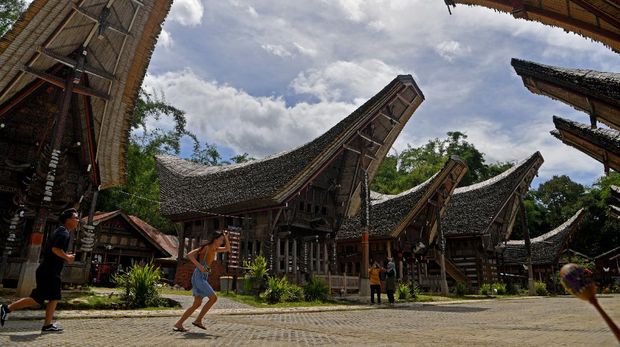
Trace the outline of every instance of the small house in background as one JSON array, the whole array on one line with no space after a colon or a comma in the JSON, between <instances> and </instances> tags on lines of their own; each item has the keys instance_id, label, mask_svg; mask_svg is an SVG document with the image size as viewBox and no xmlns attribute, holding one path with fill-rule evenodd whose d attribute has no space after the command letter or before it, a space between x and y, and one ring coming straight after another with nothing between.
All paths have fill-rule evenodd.
<instances>
[{"instance_id":1,"label":"small house in background","mask_svg":"<svg viewBox=\"0 0 620 347\"><path fill-rule=\"evenodd\" d=\"M91 266L88 274L83 273L82 268L67 265L62 281L73 283L89 283L105 285L110 284L113 275L126 271L134 264L141 264L152 263L160 268L164 279L171 283L174 275L178 244L176 237L164 234L136 216L131 216L120 210L110 212L97 212L92 219L95 230L96 240L93 251L90 255ZM77 249L75 258L85 260L87 256ZM86 223L86 217L81 222Z\"/></svg>"},{"instance_id":2,"label":"small house in background","mask_svg":"<svg viewBox=\"0 0 620 347\"><path fill-rule=\"evenodd\" d=\"M594 258L595 268L595 278L602 289L613 285L620 286L620 246L619 246L599 255Z\"/></svg>"},{"instance_id":3,"label":"small house in background","mask_svg":"<svg viewBox=\"0 0 620 347\"><path fill-rule=\"evenodd\" d=\"M554 277L561 267L577 254L570 252L569 247L573 235L577 231L585 213L584 209L580 209L569 219L553 230L537 237L531 239L531 257L534 279L546 283L547 287L555 292L559 288L553 288L557 283ZM524 240L511 240L506 242L504 250L500 258L500 279L508 282L519 283L522 288L527 288L528 276L527 263L527 249Z\"/></svg>"}]
</instances>

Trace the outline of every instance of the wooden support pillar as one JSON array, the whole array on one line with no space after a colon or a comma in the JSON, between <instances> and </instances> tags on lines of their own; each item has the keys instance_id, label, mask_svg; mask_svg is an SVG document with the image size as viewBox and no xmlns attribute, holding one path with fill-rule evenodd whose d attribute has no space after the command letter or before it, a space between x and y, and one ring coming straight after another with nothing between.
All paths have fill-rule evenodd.
<instances>
[{"instance_id":1,"label":"wooden support pillar","mask_svg":"<svg viewBox=\"0 0 620 347\"><path fill-rule=\"evenodd\" d=\"M295 275L296 280L297 284L299 282L297 266L298 257L297 256L297 239L293 239L292 246L292 253L293 257L292 262L292 270Z\"/></svg>"},{"instance_id":2,"label":"wooden support pillar","mask_svg":"<svg viewBox=\"0 0 620 347\"><path fill-rule=\"evenodd\" d=\"M314 272L314 242L309 242L309 249L310 247L308 263L310 273Z\"/></svg>"},{"instance_id":3,"label":"wooden support pillar","mask_svg":"<svg viewBox=\"0 0 620 347\"><path fill-rule=\"evenodd\" d=\"M280 264L282 263L280 262L281 256L281 240L276 234L275 243L276 248L275 253L275 271L276 273L280 273L281 271Z\"/></svg>"},{"instance_id":4,"label":"wooden support pillar","mask_svg":"<svg viewBox=\"0 0 620 347\"><path fill-rule=\"evenodd\" d=\"M447 296L449 293L447 282L446 274L445 261L445 256L446 242L443 231L441 227L441 220L440 207L438 203L436 206L436 221L439 234L439 254L441 271L440 275L440 279L441 291L442 295Z\"/></svg>"},{"instance_id":5,"label":"wooden support pillar","mask_svg":"<svg viewBox=\"0 0 620 347\"><path fill-rule=\"evenodd\" d=\"M64 82L64 88L62 106L57 118L50 148L52 153L47 166L48 173L46 184L46 191L37 214L27 249L26 261L21 266L17 289L17 296L24 297L30 294L35 285L35 271L38 266L47 219L50 213L49 206L52 202L52 188L55 182L56 170L60 160L63 139L72 98L74 86L74 79L76 75L76 71L72 70L67 76ZM79 60L83 61L84 57L82 55Z\"/></svg>"},{"instance_id":6,"label":"wooden support pillar","mask_svg":"<svg viewBox=\"0 0 620 347\"><path fill-rule=\"evenodd\" d=\"M388 258L392 258L391 245L391 240L387 240L386 243L387 256Z\"/></svg>"},{"instance_id":7,"label":"wooden support pillar","mask_svg":"<svg viewBox=\"0 0 620 347\"><path fill-rule=\"evenodd\" d=\"M523 201L523 196L520 195L519 208L521 215L521 223L524 234L524 238L526 249L526 258L528 270L528 295L536 295L533 276L533 271L531 251L531 242L529 233L529 229L527 223L527 217Z\"/></svg>"},{"instance_id":8,"label":"wooden support pillar","mask_svg":"<svg viewBox=\"0 0 620 347\"><path fill-rule=\"evenodd\" d=\"M324 262L323 266L324 270L324 273L327 274L329 273L329 262L328 245L326 240L323 245L324 252L323 256Z\"/></svg>"},{"instance_id":9,"label":"wooden support pillar","mask_svg":"<svg viewBox=\"0 0 620 347\"><path fill-rule=\"evenodd\" d=\"M317 242L316 246L315 265L316 272L319 273L321 272L321 268L320 264L321 260L321 244Z\"/></svg>"},{"instance_id":10,"label":"wooden support pillar","mask_svg":"<svg viewBox=\"0 0 620 347\"><path fill-rule=\"evenodd\" d=\"M290 259L289 250L289 239L287 238L283 240L285 242L284 247L284 251L285 269L285 273L288 274L289 272L289 263Z\"/></svg>"}]
</instances>

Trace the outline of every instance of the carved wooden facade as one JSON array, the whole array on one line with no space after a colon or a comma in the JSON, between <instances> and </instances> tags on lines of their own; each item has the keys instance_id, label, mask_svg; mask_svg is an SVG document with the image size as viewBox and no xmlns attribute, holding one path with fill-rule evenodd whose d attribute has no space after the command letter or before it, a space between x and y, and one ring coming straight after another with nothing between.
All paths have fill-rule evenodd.
<instances>
[{"instance_id":1,"label":"carved wooden facade","mask_svg":"<svg viewBox=\"0 0 620 347\"><path fill-rule=\"evenodd\" d=\"M441 170L425 182L409 190L396 195L386 195L372 192L371 197L372 205L370 210L369 239L369 258L383 264L387 258L393 258L400 278L407 279L418 279L418 271L417 260L439 244L439 217L443 216L452 193L466 172L467 167L464 161L457 157L451 157ZM362 228L360 219L361 215L346 219L337 236L338 272L350 275L356 275L360 274L362 263L361 242Z\"/></svg>"},{"instance_id":2,"label":"carved wooden facade","mask_svg":"<svg viewBox=\"0 0 620 347\"><path fill-rule=\"evenodd\" d=\"M335 264L335 237L344 218L356 214L361 203L360 195L361 181L366 171L371 179L393 142L424 97L411 76L398 76L374 97L317 139L289 152L246 163L219 167L207 167L169 156L158 156L157 161L161 186L162 214L177 222L184 223L181 239L190 238L189 245L196 246L210 231L233 226L241 228L241 257L246 259L261 253L268 258L271 273L287 274L296 279L311 273L324 273ZM184 251L182 246L179 252L181 258Z\"/></svg>"},{"instance_id":3,"label":"carved wooden facade","mask_svg":"<svg viewBox=\"0 0 620 347\"><path fill-rule=\"evenodd\" d=\"M484 283L492 283L498 281L498 258L502 250L501 245L509 239L524 196L543 161L542 155L538 151L527 159L501 174L486 181L465 187L457 188L448 204L446 213L442 221L442 225L447 242L446 257L446 270L451 278L451 282L464 282L475 288ZM425 273L437 277L438 267L428 261Z\"/></svg>"},{"instance_id":4,"label":"carved wooden facade","mask_svg":"<svg viewBox=\"0 0 620 347\"><path fill-rule=\"evenodd\" d=\"M3 255L0 277L13 278L18 271L26 294L34 283L34 270L38 263L41 246L47 234L56 227L57 214L67 207L76 207L79 202L87 211L95 191L123 183L127 140L134 104L162 23L171 5L169 0L144 2L136 0L98 1L94 0L62 1L35 0L7 34L0 39L0 243ZM87 228L78 242L85 251L94 243L92 228Z\"/></svg>"}]
</instances>

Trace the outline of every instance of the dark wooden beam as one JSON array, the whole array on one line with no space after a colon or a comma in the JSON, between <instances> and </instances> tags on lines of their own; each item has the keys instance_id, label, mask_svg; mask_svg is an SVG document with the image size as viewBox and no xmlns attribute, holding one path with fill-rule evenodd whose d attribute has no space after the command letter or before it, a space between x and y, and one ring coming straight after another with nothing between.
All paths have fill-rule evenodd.
<instances>
[{"instance_id":1,"label":"dark wooden beam","mask_svg":"<svg viewBox=\"0 0 620 347\"><path fill-rule=\"evenodd\" d=\"M343 148L344 148L359 155L363 154L362 153L362 151L355 148L347 144L343 144ZM375 160L376 162L377 158L376 157L368 153L364 153L365 157L370 158L368 159Z\"/></svg>"},{"instance_id":2,"label":"dark wooden beam","mask_svg":"<svg viewBox=\"0 0 620 347\"><path fill-rule=\"evenodd\" d=\"M380 111L379 114L380 115L386 118L392 122L397 124L401 125L401 122L397 119L392 116L391 116L387 114L382 111Z\"/></svg>"},{"instance_id":3,"label":"dark wooden beam","mask_svg":"<svg viewBox=\"0 0 620 347\"><path fill-rule=\"evenodd\" d=\"M43 54L69 67L74 68L78 66L78 62L74 59L58 54L48 49L41 47L37 50ZM116 80L116 77L112 74L106 71L93 67L89 65L84 65L83 71L89 74L94 76L112 81Z\"/></svg>"},{"instance_id":4,"label":"dark wooden beam","mask_svg":"<svg viewBox=\"0 0 620 347\"><path fill-rule=\"evenodd\" d=\"M609 14L602 11L598 8L583 0L569 0L588 11L597 17L601 18L608 23L616 28L620 29L620 20L614 17Z\"/></svg>"},{"instance_id":5,"label":"dark wooden beam","mask_svg":"<svg viewBox=\"0 0 620 347\"><path fill-rule=\"evenodd\" d=\"M23 71L33 75L38 78L61 88L65 89L65 81L58 77L51 74L33 69L29 67L24 67ZM91 88L78 85L73 85L73 92L77 94L84 95L101 98L102 99L108 101L110 98L108 94Z\"/></svg>"},{"instance_id":6,"label":"dark wooden beam","mask_svg":"<svg viewBox=\"0 0 620 347\"><path fill-rule=\"evenodd\" d=\"M358 130L357 133L360 137L367 141L375 144L379 146L383 146L384 144L383 142L378 139L372 137L372 136L365 134Z\"/></svg>"}]
</instances>

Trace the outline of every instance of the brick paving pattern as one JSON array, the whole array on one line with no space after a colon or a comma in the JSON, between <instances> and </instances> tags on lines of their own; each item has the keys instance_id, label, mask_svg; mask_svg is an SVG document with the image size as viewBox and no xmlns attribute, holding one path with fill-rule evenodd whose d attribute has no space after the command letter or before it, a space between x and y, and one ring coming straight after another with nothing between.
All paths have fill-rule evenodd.
<instances>
[{"instance_id":1,"label":"brick paving pattern","mask_svg":"<svg viewBox=\"0 0 620 347\"><path fill-rule=\"evenodd\" d=\"M22 320L8 320L5 328L0 330L0 346L45 346L52 345L75 346L172 346L176 345L253 346L311 346L332 345L357 346L361 345L420 346L440 345L445 346L617 346L615 339L603 321L589 304L571 297L512 300L491 300L455 304L447 303L426 305L418 304L397 306L393 309L372 309L368 310L245 315L209 314L205 323L209 326L206 332L193 327L189 333L178 333L171 330L175 317L95 319L67 319L59 322L67 330L59 334L40 334L40 321ZM620 321L620 296L602 296L599 301L613 319Z\"/></svg>"}]
</instances>

